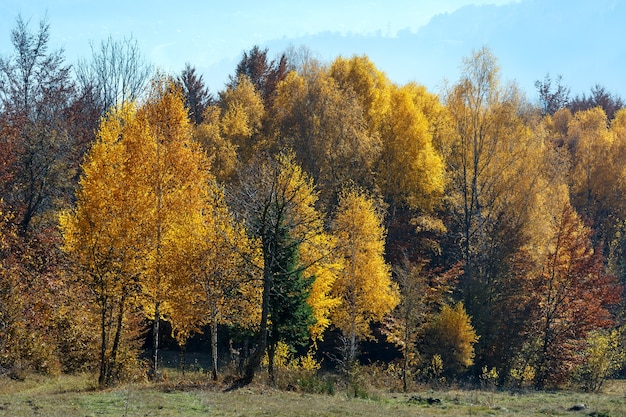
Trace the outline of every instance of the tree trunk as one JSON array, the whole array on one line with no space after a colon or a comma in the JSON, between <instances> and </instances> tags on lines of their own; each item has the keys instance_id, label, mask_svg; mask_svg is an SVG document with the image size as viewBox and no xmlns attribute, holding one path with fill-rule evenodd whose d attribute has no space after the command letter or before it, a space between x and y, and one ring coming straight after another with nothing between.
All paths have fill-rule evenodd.
<instances>
[{"instance_id":1,"label":"tree trunk","mask_svg":"<svg viewBox=\"0 0 626 417\"><path fill-rule=\"evenodd\" d=\"M268 360L268 373L271 385L275 385L275 378L274 361L276 349L276 344L274 343L269 343L267 348Z\"/></svg>"},{"instance_id":2,"label":"tree trunk","mask_svg":"<svg viewBox=\"0 0 626 417\"><path fill-rule=\"evenodd\" d=\"M180 365L182 372L183 376L185 375L186 365L186 341L184 344L180 346L181 351L180 356Z\"/></svg>"},{"instance_id":3,"label":"tree trunk","mask_svg":"<svg viewBox=\"0 0 626 417\"><path fill-rule=\"evenodd\" d=\"M211 343L212 365L212 378L215 382L217 380L218 366L218 326L217 319L214 314L211 324Z\"/></svg>"},{"instance_id":4,"label":"tree trunk","mask_svg":"<svg viewBox=\"0 0 626 417\"><path fill-rule=\"evenodd\" d=\"M98 382L100 387L102 388L106 386L106 376L108 372L107 369L108 362L106 358L107 342L107 322L106 318L107 314L107 310L104 300L101 309L101 338L100 361L100 370Z\"/></svg>"},{"instance_id":5,"label":"tree trunk","mask_svg":"<svg viewBox=\"0 0 626 417\"><path fill-rule=\"evenodd\" d=\"M357 344L356 334L356 330L354 330L350 336L349 357L349 365L350 369L353 367L356 362Z\"/></svg>"},{"instance_id":6,"label":"tree trunk","mask_svg":"<svg viewBox=\"0 0 626 417\"><path fill-rule=\"evenodd\" d=\"M259 368L267 346L267 328L269 315L270 301L270 293L272 285L272 278L270 262L266 260L266 264L264 268L264 284L262 298L262 306L261 319L257 344L256 349L253 353L246 367L244 375L236 384L238 386L244 386L250 384L254 377L255 373Z\"/></svg>"},{"instance_id":7,"label":"tree trunk","mask_svg":"<svg viewBox=\"0 0 626 417\"><path fill-rule=\"evenodd\" d=\"M405 345L405 347L403 350L403 367L402 372L403 392L407 393L408 389L407 377L408 363L408 353Z\"/></svg>"},{"instance_id":8,"label":"tree trunk","mask_svg":"<svg viewBox=\"0 0 626 417\"><path fill-rule=\"evenodd\" d=\"M157 301L155 304L155 315L153 323L152 331L153 341L152 364L152 368L151 372L153 378L158 379L158 371L159 373L158 365L159 343L160 321L160 302Z\"/></svg>"},{"instance_id":9,"label":"tree trunk","mask_svg":"<svg viewBox=\"0 0 626 417\"><path fill-rule=\"evenodd\" d=\"M125 304L125 300L126 296L125 295L120 299L119 312L117 322L117 326L113 343L108 367L107 372L105 384L108 386L112 382L117 366L117 354L119 350L123 325L124 310Z\"/></svg>"}]
</instances>

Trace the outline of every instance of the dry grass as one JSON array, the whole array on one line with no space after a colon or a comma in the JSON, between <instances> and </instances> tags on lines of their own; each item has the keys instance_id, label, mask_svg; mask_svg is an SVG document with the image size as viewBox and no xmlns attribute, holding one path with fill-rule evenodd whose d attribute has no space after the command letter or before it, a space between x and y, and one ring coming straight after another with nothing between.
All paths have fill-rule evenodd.
<instances>
[{"instance_id":1,"label":"dry grass","mask_svg":"<svg viewBox=\"0 0 626 417\"><path fill-rule=\"evenodd\" d=\"M51 377L29 376L24 382L0 378L0 415L13 416L57 416L61 417L88 416L337 416L472 416L543 416L547 415L580 416L626 416L626 381L611 381L601 394L578 393L573 391L512 393L500 391L448 389L434 391L425 388L409 394L397 393L368 387L366 395L356 398L349 396L340 386L333 395L310 394L269 388L262 381L245 388L230 392L223 392L224 383L212 383L204 373L196 372L183 374L171 372L168 380L158 384L144 382L105 390L96 390L93 375ZM568 411L573 405L585 403L587 408L579 411Z\"/></svg>"}]
</instances>

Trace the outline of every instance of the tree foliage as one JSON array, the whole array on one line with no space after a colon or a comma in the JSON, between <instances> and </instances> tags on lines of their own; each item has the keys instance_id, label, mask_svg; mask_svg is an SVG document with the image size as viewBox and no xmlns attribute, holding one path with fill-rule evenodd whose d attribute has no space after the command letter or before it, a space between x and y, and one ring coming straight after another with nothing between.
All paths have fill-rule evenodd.
<instances>
[{"instance_id":1,"label":"tree foliage","mask_svg":"<svg viewBox=\"0 0 626 417\"><path fill-rule=\"evenodd\" d=\"M405 253L404 261L393 268L395 281L398 285L400 296L400 302L392 312L385 320L384 332L388 340L398 346L402 355L402 374L403 390L407 391L411 375L410 370L420 363L420 342L424 339L428 325L441 308L451 297L453 287L458 276L461 272L457 266L444 273L428 270L426 263L411 262Z\"/></svg>"},{"instance_id":2,"label":"tree foliage","mask_svg":"<svg viewBox=\"0 0 626 417\"><path fill-rule=\"evenodd\" d=\"M90 304L97 319L100 332L99 349L99 382L101 386L110 385L114 380L119 363L117 356L126 318L135 307L130 305L139 293L138 280L142 270L142 252L136 249L143 247L143 237L137 223L148 212L144 200L135 198L134 182L126 180L132 177L132 164L127 163L127 144L120 140L141 130L136 117L136 109L130 105L111 112L101 124L98 133L98 138L90 150L82 166L83 172L76 195L76 207L61 214L60 224L64 240L63 250L69 254L72 266L80 284L85 286L91 296Z\"/></svg>"},{"instance_id":3,"label":"tree foliage","mask_svg":"<svg viewBox=\"0 0 626 417\"><path fill-rule=\"evenodd\" d=\"M538 91L541 111L543 115L552 115L562 108L566 107L570 99L569 97L570 89L562 84L562 75L557 76L554 87L553 85L553 81L549 74L547 74L542 82L538 80L534 83Z\"/></svg>"},{"instance_id":4,"label":"tree foliage","mask_svg":"<svg viewBox=\"0 0 626 417\"><path fill-rule=\"evenodd\" d=\"M272 103L276 89L279 83L287 74L287 60L284 54L279 57L278 61L267 59L268 49L261 49L256 45L248 52L244 51L243 55L236 68L235 76L230 78L230 89L235 87L239 84L242 75L247 77L252 83L261 96L266 107L270 107Z\"/></svg>"},{"instance_id":5,"label":"tree foliage","mask_svg":"<svg viewBox=\"0 0 626 417\"><path fill-rule=\"evenodd\" d=\"M582 96L576 96L567 104L573 113L590 109L597 107L601 107L609 119L613 119L616 112L625 107L625 104L622 98L606 90L606 88L599 84L595 84L591 89L589 96L582 94Z\"/></svg>"},{"instance_id":6,"label":"tree foliage","mask_svg":"<svg viewBox=\"0 0 626 417\"><path fill-rule=\"evenodd\" d=\"M497 331L506 327L505 318L495 312L512 295L503 290L517 287L507 282L513 267L512 262L517 252L534 233L534 208L542 192L553 187L560 177L554 173L555 156L545 145L540 134L535 134L525 120L520 92L513 84L503 88L500 84L499 71L495 58L488 49L483 48L464 61L465 67L460 81L447 90L445 100L454 132L448 143L447 160L450 182L449 197L452 220L449 224L452 236L456 236L458 259L463 261L464 272L460 285L465 306L481 339L477 347L477 360L481 367L493 360L501 362L493 356L493 347L505 335Z\"/></svg>"},{"instance_id":7,"label":"tree foliage","mask_svg":"<svg viewBox=\"0 0 626 417\"><path fill-rule=\"evenodd\" d=\"M260 281L254 277L260 261L256 243L248 238L246 231L241 224L236 223L225 202L222 191L211 181L206 184L207 191L203 209L172 230L171 238L176 244L177 250L166 253L164 262L167 272L175 278L170 291L170 307L166 317L171 323L174 337L183 349L188 338L195 333L202 332L203 325L208 325L210 329L213 379L217 379L218 367L218 329L220 325L238 326L242 328L252 328L258 323L260 311Z\"/></svg>"},{"instance_id":8,"label":"tree foliage","mask_svg":"<svg viewBox=\"0 0 626 417\"><path fill-rule=\"evenodd\" d=\"M495 55L484 47L462 61L460 79L435 95L417 83L395 84L367 56L341 57L324 64L304 47L269 58L269 50L256 47L244 53L227 86L213 99L197 69L188 63L176 79L160 73L147 83L151 70L134 39L105 39L73 73L62 52L50 49L50 28L44 19L33 32L20 16L10 34L13 50L0 61L0 372L19 378L29 371L48 372L97 370L101 387L144 373L143 360L152 345L151 375L159 376L159 348L168 329L183 353L195 333L210 332L213 377L217 379L227 332L233 360L240 353L240 384L250 382L266 354L269 372L300 344L310 348L306 363L311 364L315 350L339 345L344 370L353 371L361 341L385 335L403 359L402 375L406 388L412 371L419 367L432 377L488 374L496 382L545 387L586 380L585 389L595 390L618 365L623 303L620 281L626 282L626 203L626 113L621 99L597 84L588 96L571 98L560 77L536 82L540 102L530 104L514 83L503 84ZM365 359L381 359L375 349L367 349Z\"/></svg>"},{"instance_id":9,"label":"tree foliage","mask_svg":"<svg viewBox=\"0 0 626 417\"><path fill-rule=\"evenodd\" d=\"M280 144L293 147L302 166L314 179L320 191L322 203L330 210L336 205L338 190L349 183L354 182L369 189L374 187L374 166L381 150L380 138L370 135L364 116L363 109L353 91L341 90L325 68L318 68L305 77L291 72L279 86L277 95L272 112L275 116L274 120L277 125Z\"/></svg>"},{"instance_id":10,"label":"tree foliage","mask_svg":"<svg viewBox=\"0 0 626 417\"><path fill-rule=\"evenodd\" d=\"M444 165L442 157L434 148L430 121L424 111L424 102L428 101L426 89L415 84L408 84L400 88L392 87L389 111L381 124L380 135L384 145L378 170L379 178L378 183L386 200L394 206L403 205L428 211L432 210L440 200L444 189Z\"/></svg>"},{"instance_id":11,"label":"tree foliage","mask_svg":"<svg viewBox=\"0 0 626 417\"><path fill-rule=\"evenodd\" d=\"M603 258L600 251L592 247L589 228L585 227L573 208L566 204L560 213L554 219L549 230L549 241L543 258L537 269L529 274L529 282L535 305L531 312L528 342L530 346L531 359L536 371L534 384L539 388L563 382L570 374L581 359L580 354L589 332L595 329L609 328L615 323L610 308L620 302L622 289L615 277L605 274L603 267Z\"/></svg>"},{"instance_id":12,"label":"tree foliage","mask_svg":"<svg viewBox=\"0 0 626 417\"><path fill-rule=\"evenodd\" d=\"M471 319L466 312L462 302L459 302L453 307L447 304L443 305L438 315L434 317L430 324L426 333L428 347L426 351L430 356L438 355L443 364L443 373L447 376L453 376L461 373L474 363L474 344L478 341L479 337L476 333L471 323Z\"/></svg>"},{"instance_id":13,"label":"tree foliage","mask_svg":"<svg viewBox=\"0 0 626 417\"><path fill-rule=\"evenodd\" d=\"M346 366L351 367L356 360L357 346L358 341L369 338L371 334L370 323L379 322L399 303L399 295L397 285L391 281L391 269L384 259L384 245L385 231L382 222L382 213L375 207L375 202L362 191L347 188L340 196L339 205L331 228L338 241L337 252L343 267L333 285L333 295L339 299L341 303L332 313L333 323L347 339L347 353L343 359Z\"/></svg>"},{"instance_id":14,"label":"tree foliage","mask_svg":"<svg viewBox=\"0 0 626 417\"><path fill-rule=\"evenodd\" d=\"M203 121L205 109L213 103L213 98L204 82L202 75L198 75L195 68L186 62L185 67L177 79L178 83L182 86L182 90L185 98L185 105L188 110L190 119L195 125L199 125Z\"/></svg>"},{"instance_id":15,"label":"tree foliage","mask_svg":"<svg viewBox=\"0 0 626 417\"><path fill-rule=\"evenodd\" d=\"M84 172L78 193L76 209L61 215L61 224L65 239L65 250L74 257L74 261L94 295L101 319L100 385L108 385L111 381L110 371L116 366L115 359L125 318L125 309L142 306L145 315L153 321L153 340L154 346L153 371L157 373L159 325L161 318L169 314L173 285L186 285L177 281L179 274L168 273L166 260L183 255L173 233L204 209L208 178L206 174L206 158L197 145L191 142L191 131L181 96L170 80L156 78L154 82L152 93L148 101L138 109L129 104L118 110L113 110L100 126L98 141L92 148L83 167ZM116 333L111 346L109 340L112 330ZM194 293L185 291L181 294L196 297ZM133 306L127 305L132 301L140 304Z\"/></svg>"},{"instance_id":16,"label":"tree foliage","mask_svg":"<svg viewBox=\"0 0 626 417\"><path fill-rule=\"evenodd\" d=\"M70 67L64 63L62 51L49 52L49 24L42 20L37 31L31 32L27 23L19 16L10 38L16 53L12 56L0 59L0 104L3 112L0 122L7 131L9 144L16 153L12 162L13 180L12 188L5 196L5 203L12 207L22 232L30 231L32 219L39 218L47 211L61 208L71 191L73 174L71 166L73 139L68 133L68 125L64 114L70 106L73 98L74 84L70 76Z\"/></svg>"},{"instance_id":17,"label":"tree foliage","mask_svg":"<svg viewBox=\"0 0 626 417\"><path fill-rule=\"evenodd\" d=\"M233 203L244 220L249 233L259 241L262 260L261 278L263 288L262 293L261 318L258 328L257 347L247 366L246 373L240 382L244 384L251 382L270 343L275 345L280 339L270 340L269 332L274 320L272 315L281 314L280 298L289 299L299 307L288 313L288 317L277 318L276 325L283 324L289 326L308 326L314 323L306 319L303 323L293 323L294 314L300 318L311 314L303 303L307 298L309 289L302 281L302 272L311 265L301 265L297 255L301 245L314 242L323 232L323 217L315 208L317 197L312 181L295 161L292 153L284 153L275 158L262 159L251 164L234 195ZM288 339L294 336L284 333L280 337ZM302 333L298 329L296 336L300 337Z\"/></svg>"}]
</instances>

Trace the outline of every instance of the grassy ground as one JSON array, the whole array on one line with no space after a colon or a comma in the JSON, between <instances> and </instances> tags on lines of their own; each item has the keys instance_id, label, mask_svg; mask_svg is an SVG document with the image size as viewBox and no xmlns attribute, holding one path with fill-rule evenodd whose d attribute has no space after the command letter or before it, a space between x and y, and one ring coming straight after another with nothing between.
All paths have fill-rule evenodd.
<instances>
[{"instance_id":1,"label":"grassy ground","mask_svg":"<svg viewBox=\"0 0 626 417\"><path fill-rule=\"evenodd\" d=\"M223 385L213 384L201 372L186 376L174 375L167 381L158 384L136 383L105 390L96 389L94 375L52 377L30 376L23 382L0 378L0 416L57 416L68 417L81 416L326 416L472 416L607 416L626 416L626 381L611 381L600 395L565 391L513 393L507 392L450 389L434 391L426 389L408 394L369 389L369 398L352 398L340 390L331 395L318 395L272 389L263 384L256 384L233 392L223 392ZM587 408L578 411L568 411L573 405L585 403ZM441 401L429 405L428 398Z\"/></svg>"}]
</instances>

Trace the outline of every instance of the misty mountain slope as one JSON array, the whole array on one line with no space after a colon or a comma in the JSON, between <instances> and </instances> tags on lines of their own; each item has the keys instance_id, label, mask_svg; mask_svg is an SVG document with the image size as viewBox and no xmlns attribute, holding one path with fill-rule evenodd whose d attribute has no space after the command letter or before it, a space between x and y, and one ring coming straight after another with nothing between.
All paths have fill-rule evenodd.
<instances>
[{"instance_id":1,"label":"misty mountain slope","mask_svg":"<svg viewBox=\"0 0 626 417\"><path fill-rule=\"evenodd\" d=\"M553 76L562 75L564 84L571 87L572 95L588 92L592 86L598 83L622 97L626 97L626 46L623 41L626 37L626 2L610 0L588 1L584 0L554 1L529 0L502 6L466 6L452 13L438 14L416 32L402 31L392 38L381 36L344 36L334 33L325 33L293 40L281 39L267 44L275 54L291 45L306 45L324 60L330 60L339 55L365 54L395 82L402 83L412 80L425 85L433 91L438 91L444 78L454 82L458 77L462 58L470 56L472 50L485 46L490 47L500 62L502 79L516 81L531 99L535 95L534 82L549 73Z\"/></svg>"}]
</instances>

